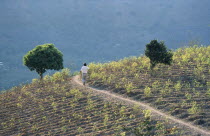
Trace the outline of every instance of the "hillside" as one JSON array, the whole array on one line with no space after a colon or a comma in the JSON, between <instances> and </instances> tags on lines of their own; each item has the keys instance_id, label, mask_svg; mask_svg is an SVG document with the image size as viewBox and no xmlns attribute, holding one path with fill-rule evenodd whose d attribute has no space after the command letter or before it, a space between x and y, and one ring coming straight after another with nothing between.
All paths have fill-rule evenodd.
<instances>
[{"instance_id":1,"label":"hillside","mask_svg":"<svg viewBox=\"0 0 210 136\"><path fill-rule=\"evenodd\" d=\"M105 99L100 95L93 93L89 88L81 87L72 82L72 78L69 76L67 68L61 72L57 72L52 76L45 76L42 82L36 79L30 84L18 87L15 87L0 95L0 136L6 136L10 135L15 136L50 135L49 136L55 135L72 136L79 135L92 136L111 135L115 136L140 135L163 135L172 136L187 135L191 136L197 134L192 131L184 129L175 123L166 120L154 118L149 110L143 110L137 105L129 105L121 103L111 99Z\"/></svg>"},{"instance_id":2,"label":"hillside","mask_svg":"<svg viewBox=\"0 0 210 136\"><path fill-rule=\"evenodd\" d=\"M210 130L210 65L210 46L204 47L195 46L182 48L174 51L173 62L172 66L168 66L160 64L155 67L154 71L151 71L149 67L149 59L144 56L126 58L121 60L103 64L95 64L93 63L89 65L90 69L89 83L90 85L102 88L106 90L110 90L116 93L133 98L133 99L147 103L156 108L162 111L199 126L205 129Z\"/></svg>"},{"instance_id":3,"label":"hillside","mask_svg":"<svg viewBox=\"0 0 210 136\"><path fill-rule=\"evenodd\" d=\"M83 87L73 81L67 68L62 71L58 72L51 76L45 76L42 82L37 79L33 79L32 83L17 87L13 87L12 89L0 94L0 135L3 136L13 135L11 136L44 135L61 135L65 136L86 135L94 136L109 135L117 136L138 135L152 135L183 136L203 135L188 128L182 126L178 123L169 121L167 118L154 116L151 111L143 108L141 106L120 101L114 98L108 97L95 92L90 87ZM204 47L192 46L194 47L180 48L174 52L173 62L172 66L158 65L152 73L149 69L149 59L143 56L126 58L118 61L102 64L90 64L89 77L89 85L99 88L102 88L126 97L131 98L137 101L146 103L166 113L170 114L193 124L205 130L210 130L210 113L209 109L210 101L210 78L209 74L210 46Z\"/></svg>"}]
</instances>

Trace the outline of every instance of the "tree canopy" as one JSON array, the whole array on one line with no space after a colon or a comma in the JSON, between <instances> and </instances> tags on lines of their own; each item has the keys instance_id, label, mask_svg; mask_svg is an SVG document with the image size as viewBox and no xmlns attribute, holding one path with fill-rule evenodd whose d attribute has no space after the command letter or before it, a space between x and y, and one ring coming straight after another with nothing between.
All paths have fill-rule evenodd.
<instances>
[{"instance_id":1,"label":"tree canopy","mask_svg":"<svg viewBox=\"0 0 210 136\"><path fill-rule=\"evenodd\" d=\"M26 54L23 58L23 64L28 67L31 71L35 70L40 76L41 80L43 76L43 73L47 72L45 71L47 70L58 70L63 69L63 54L52 44L45 44L43 45L39 45L37 46Z\"/></svg>"},{"instance_id":2,"label":"tree canopy","mask_svg":"<svg viewBox=\"0 0 210 136\"><path fill-rule=\"evenodd\" d=\"M171 51L168 51L163 41L159 42L157 40L153 40L148 44L146 46L145 55L150 58L151 69L152 69L157 65L155 64L161 63L169 65L171 65L172 61L172 57L173 55Z\"/></svg>"}]
</instances>

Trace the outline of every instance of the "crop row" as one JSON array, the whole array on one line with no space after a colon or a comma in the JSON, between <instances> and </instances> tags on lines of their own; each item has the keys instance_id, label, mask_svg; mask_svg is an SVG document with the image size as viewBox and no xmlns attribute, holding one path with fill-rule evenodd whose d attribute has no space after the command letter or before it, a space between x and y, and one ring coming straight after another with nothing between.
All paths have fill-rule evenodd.
<instances>
[{"instance_id":1,"label":"crop row","mask_svg":"<svg viewBox=\"0 0 210 136\"><path fill-rule=\"evenodd\" d=\"M55 74L52 76L46 76L43 81L36 80L34 79L32 84L25 85L20 87L15 87L11 90L0 95L0 136L15 135L19 136L26 135L77 135L118 135L125 136L134 133L142 135L181 135L186 133L169 123L152 119L151 114L149 110L142 110L137 106L130 107L123 105L107 101L98 96L93 95L89 90L82 88L71 83L71 78L67 77L68 69Z\"/></svg>"},{"instance_id":2,"label":"crop row","mask_svg":"<svg viewBox=\"0 0 210 136\"><path fill-rule=\"evenodd\" d=\"M173 60L173 64L171 66L167 66L160 64L155 67L153 71L150 70L149 64L149 59L144 56L127 58L121 60L103 64L90 64L89 79L89 84L96 86L102 86L107 89L117 93L126 95L140 101L143 101L149 103L155 107L161 109L170 114L178 117L192 122L197 125L210 129L210 113L209 109L210 101L210 46L204 47L192 46L194 47L182 48L174 52Z\"/></svg>"}]
</instances>

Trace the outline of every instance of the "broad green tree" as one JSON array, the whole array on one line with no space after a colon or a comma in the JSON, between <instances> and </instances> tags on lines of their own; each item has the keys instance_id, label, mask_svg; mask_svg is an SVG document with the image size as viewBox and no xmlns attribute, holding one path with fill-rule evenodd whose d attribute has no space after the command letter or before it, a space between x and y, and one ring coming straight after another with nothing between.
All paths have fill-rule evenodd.
<instances>
[{"instance_id":1,"label":"broad green tree","mask_svg":"<svg viewBox=\"0 0 210 136\"><path fill-rule=\"evenodd\" d=\"M42 45L39 45L37 46L26 54L23 58L23 64L28 67L31 71L35 71L34 70L39 74L41 79L43 78L43 74L47 71L45 70L58 70L63 69L63 54L52 44L46 44Z\"/></svg>"},{"instance_id":2,"label":"broad green tree","mask_svg":"<svg viewBox=\"0 0 210 136\"><path fill-rule=\"evenodd\" d=\"M149 56L150 62L150 68L152 69L157 65L155 64L162 63L167 65L171 65L172 61L172 57L173 55L171 51L168 51L163 41L159 42L157 40L153 40L148 44L146 46L145 54L148 58Z\"/></svg>"}]
</instances>

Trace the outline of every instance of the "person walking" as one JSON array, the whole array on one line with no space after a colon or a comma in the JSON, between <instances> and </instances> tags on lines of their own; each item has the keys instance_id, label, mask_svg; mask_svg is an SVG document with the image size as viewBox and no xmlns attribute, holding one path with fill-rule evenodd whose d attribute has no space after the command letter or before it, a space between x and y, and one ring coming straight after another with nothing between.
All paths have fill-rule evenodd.
<instances>
[{"instance_id":1,"label":"person walking","mask_svg":"<svg viewBox=\"0 0 210 136\"><path fill-rule=\"evenodd\" d=\"M85 86L87 75L87 74L89 67L88 68L86 63L85 62L80 71L82 75L82 81L84 86Z\"/></svg>"}]
</instances>

